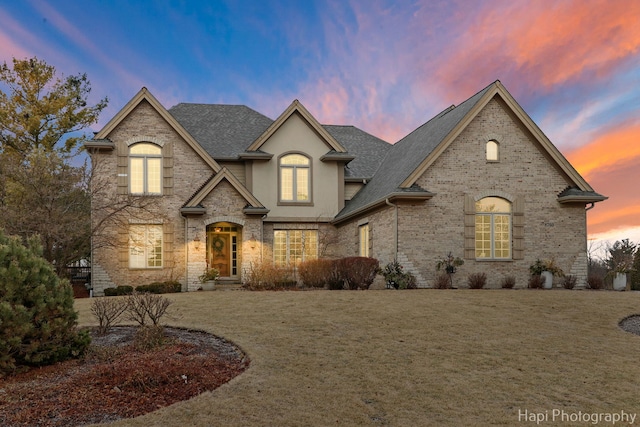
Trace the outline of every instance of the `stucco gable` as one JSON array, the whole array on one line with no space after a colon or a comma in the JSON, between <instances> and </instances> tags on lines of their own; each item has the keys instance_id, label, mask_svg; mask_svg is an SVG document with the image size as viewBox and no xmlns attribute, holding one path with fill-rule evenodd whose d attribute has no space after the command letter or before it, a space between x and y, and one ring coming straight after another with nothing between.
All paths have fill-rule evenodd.
<instances>
[{"instance_id":1,"label":"stucco gable","mask_svg":"<svg viewBox=\"0 0 640 427\"><path fill-rule=\"evenodd\" d=\"M210 166L213 171L217 173L221 170L220 166L204 149L175 119L149 91L145 86L95 135L94 140L97 141L107 140L110 133L138 107L141 103L146 102L154 109L185 142L189 146Z\"/></svg>"},{"instance_id":2,"label":"stucco gable","mask_svg":"<svg viewBox=\"0 0 640 427\"><path fill-rule=\"evenodd\" d=\"M314 131L327 146L329 151L334 151L338 153L346 153L347 151L308 111L298 100L294 100L290 106L266 129L264 133L257 138L247 149L248 152L260 150L265 143L272 135L276 133L283 124L288 121L291 116L295 114L299 115Z\"/></svg>"}]
</instances>

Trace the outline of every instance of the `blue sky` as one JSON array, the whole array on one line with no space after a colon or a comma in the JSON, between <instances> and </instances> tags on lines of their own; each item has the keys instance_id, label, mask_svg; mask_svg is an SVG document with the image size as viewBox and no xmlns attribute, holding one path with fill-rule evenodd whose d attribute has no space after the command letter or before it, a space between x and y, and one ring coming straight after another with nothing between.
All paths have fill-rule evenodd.
<instances>
[{"instance_id":1,"label":"blue sky","mask_svg":"<svg viewBox=\"0 0 640 427\"><path fill-rule=\"evenodd\" d=\"M245 104L274 119L296 98L322 123L352 124L393 143L451 104L458 104L498 78L528 113L597 191L611 198L588 213L590 237L640 241L640 87L640 0L521 0L387 1L365 0L337 1L244 1L0 0L0 61L38 56L66 75L86 72L92 84L92 101L108 96L110 102L93 131L107 122L144 85L168 108L179 102Z\"/></svg>"}]
</instances>

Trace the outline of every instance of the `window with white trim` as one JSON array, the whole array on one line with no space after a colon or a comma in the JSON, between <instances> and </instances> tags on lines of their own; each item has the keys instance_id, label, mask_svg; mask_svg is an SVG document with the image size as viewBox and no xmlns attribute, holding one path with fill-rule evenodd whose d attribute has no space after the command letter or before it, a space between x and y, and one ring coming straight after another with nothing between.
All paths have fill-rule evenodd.
<instances>
[{"instance_id":1,"label":"window with white trim","mask_svg":"<svg viewBox=\"0 0 640 427\"><path fill-rule=\"evenodd\" d=\"M289 154L282 156L279 160L279 193L279 200L282 202L290 202L295 203L300 202L307 203L311 201L310 162L309 158L301 154Z\"/></svg>"},{"instance_id":2,"label":"window with white trim","mask_svg":"<svg viewBox=\"0 0 640 427\"><path fill-rule=\"evenodd\" d=\"M162 192L162 148L152 143L137 143L129 147L129 189L131 194L154 195L160 195Z\"/></svg>"},{"instance_id":3,"label":"window with white trim","mask_svg":"<svg viewBox=\"0 0 640 427\"><path fill-rule=\"evenodd\" d=\"M359 226L359 256L364 257L369 257L369 224L367 223Z\"/></svg>"},{"instance_id":4,"label":"window with white trim","mask_svg":"<svg viewBox=\"0 0 640 427\"><path fill-rule=\"evenodd\" d=\"M475 206L476 210L475 221L475 253L476 259L511 259L511 229L512 207L510 201L497 197L486 197L476 202Z\"/></svg>"},{"instance_id":5,"label":"window with white trim","mask_svg":"<svg viewBox=\"0 0 640 427\"><path fill-rule=\"evenodd\" d=\"M163 253L162 249L163 243L163 229L162 225L150 224L137 224L135 225L130 225L129 232L129 267L133 269L161 268L163 265Z\"/></svg>"},{"instance_id":6,"label":"window with white trim","mask_svg":"<svg viewBox=\"0 0 640 427\"><path fill-rule=\"evenodd\" d=\"M294 266L305 260L317 259L318 255L318 234L317 230L274 230L274 263L278 266L285 266L289 265Z\"/></svg>"}]
</instances>

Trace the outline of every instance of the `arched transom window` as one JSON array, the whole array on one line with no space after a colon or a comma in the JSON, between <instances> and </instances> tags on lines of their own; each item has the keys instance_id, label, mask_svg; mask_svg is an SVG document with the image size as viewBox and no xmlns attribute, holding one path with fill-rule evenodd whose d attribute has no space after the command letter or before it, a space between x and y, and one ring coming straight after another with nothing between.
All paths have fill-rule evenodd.
<instances>
[{"instance_id":1,"label":"arched transom window","mask_svg":"<svg viewBox=\"0 0 640 427\"><path fill-rule=\"evenodd\" d=\"M131 194L135 194L158 195L162 193L162 148L152 143L137 143L129 147L129 188Z\"/></svg>"},{"instance_id":2,"label":"arched transom window","mask_svg":"<svg viewBox=\"0 0 640 427\"><path fill-rule=\"evenodd\" d=\"M486 197L476 202L475 229L475 254L477 259L511 259L511 225L512 207L510 201L497 197Z\"/></svg>"},{"instance_id":3,"label":"arched transom window","mask_svg":"<svg viewBox=\"0 0 640 427\"><path fill-rule=\"evenodd\" d=\"M300 202L307 203L311 201L310 164L310 159L302 154L288 154L280 158L279 171L280 175L279 178L280 182L279 186L280 196L279 198L281 202Z\"/></svg>"}]
</instances>

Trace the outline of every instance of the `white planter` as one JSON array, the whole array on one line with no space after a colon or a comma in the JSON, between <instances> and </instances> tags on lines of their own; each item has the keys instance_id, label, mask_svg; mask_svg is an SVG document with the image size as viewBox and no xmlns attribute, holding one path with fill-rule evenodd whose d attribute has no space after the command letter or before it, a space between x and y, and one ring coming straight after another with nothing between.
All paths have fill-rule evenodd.
<instances>
[{"instance_id":1,"label":"white planter","mask_svg":"<svg viewBox=\"0 0 640 427\"><path fill-rule=\"evenodd\" d=\"M203 282L201 286L203 291L211 291L215 289L215 281L205 281L207 282Z\"/></svg>"},{"instance_id":2,"label":"white planter","mask_svg":"<svg viewBox=\"0 0 640 427\"><path fill-rule=\"evenodd\" d=\"M540 276L544 279L543 288L546 289L551 289L553 286L553 273L549 271L543 271Z\"/></svg>"},{"instance_id":3,"label":"white planter","mask_svg":"<svg viewBox=\"0 0 640 427\"><path fill-rule=\"evenodd\" d=\"M626 288L627 281L627 277L626 273L616 273L616 274L613 280L613 289L619 291L625 290Z\"/></svg>"}]
</instances>

